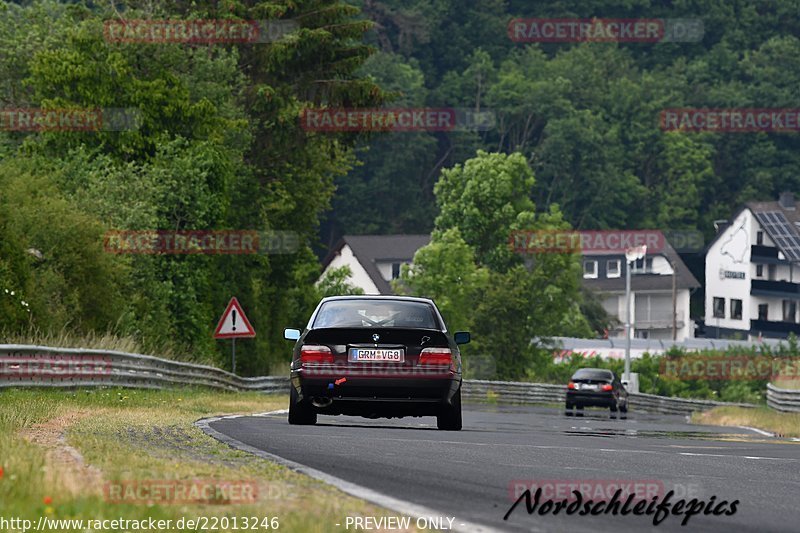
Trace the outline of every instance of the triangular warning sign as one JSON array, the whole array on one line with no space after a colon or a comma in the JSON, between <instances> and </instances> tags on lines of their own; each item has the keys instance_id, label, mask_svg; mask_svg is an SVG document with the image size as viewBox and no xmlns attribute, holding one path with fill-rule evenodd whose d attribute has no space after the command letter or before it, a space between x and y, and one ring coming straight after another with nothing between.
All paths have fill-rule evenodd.
<instances>
[{"instance_id":1,"label":"triangular warning sign","mask_svg":"<svg viewBox=\"0 0 800 533\"><path fill-rule=\"evenodd\" d=\"M236 297L232 297L217 326L214 335L215 338L255 337L256 333L246 316Z\"/></svg>"}]
</instances>

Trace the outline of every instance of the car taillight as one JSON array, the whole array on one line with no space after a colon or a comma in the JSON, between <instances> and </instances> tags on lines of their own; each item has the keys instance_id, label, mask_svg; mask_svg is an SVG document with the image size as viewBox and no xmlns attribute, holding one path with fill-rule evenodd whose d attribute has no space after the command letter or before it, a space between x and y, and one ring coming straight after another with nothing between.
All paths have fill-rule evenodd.
<instances>
[{"instance_id":1,"label":"car taillight","mask_svg":"<svg viewBox=\"0 0 800 533\"><path fill-rule=\"evenodd\" d=\"M300 357L301 363L334 363L333 355L329 347L320 345L304 345L301 348Z\"/></svg>"},{"instance_id":2,"label":"car taillight","mask_svg":"<svg viewBox=\"0 0 800 533\"><path fill-rule=\"evenodd\" d=\"M421 351L419 360L419 364L436 365L451 365L452 361L452 351L448 348L436 348L432 347L430 348L426 348Z\"/></svg>"},{"instance_id":3,"label":"car taillight","mask_svg":"<svg viewBox=\"0 0 800 533\"><path fill-rule=\"evenodd\" d=\"M567 384L568 389L575 389L575 383L571 381Z\"/></svg>"},{"instance_id":4,"label":"car taillight","mask_svg":"<svg viewBox=\"0 0 800 533\"><path fill-rule=\"evenodd\" d=\"M603 384L601 388L602 391L611 391L613 388L611 384Z\"/></svg>"}]
</instances>

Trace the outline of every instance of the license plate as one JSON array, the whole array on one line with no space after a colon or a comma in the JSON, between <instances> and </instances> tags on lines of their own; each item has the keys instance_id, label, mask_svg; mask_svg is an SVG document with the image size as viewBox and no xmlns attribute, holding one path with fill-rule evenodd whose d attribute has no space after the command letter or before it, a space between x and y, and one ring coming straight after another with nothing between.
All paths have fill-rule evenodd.
<instances>
[{"instance_id":1,"label":"license plate","mask_svg":"<svg viewBox=\"0 0 800 533\"><path fill-rule=\"evenodd\" d=\"M350 348L348 361L353 362L404 362L404 350L400 349L363 348Z\"/></svg>"},{"instance_id":2,"label":"license plate","mask_svg":"<svg viewBox=\"0 0 800 533\"><path fill-rule=\"evenodd\" d=\"M594 384L581 384L581 389L584 390L598 390L598 385Z\"/></svg>"}]
</instances>

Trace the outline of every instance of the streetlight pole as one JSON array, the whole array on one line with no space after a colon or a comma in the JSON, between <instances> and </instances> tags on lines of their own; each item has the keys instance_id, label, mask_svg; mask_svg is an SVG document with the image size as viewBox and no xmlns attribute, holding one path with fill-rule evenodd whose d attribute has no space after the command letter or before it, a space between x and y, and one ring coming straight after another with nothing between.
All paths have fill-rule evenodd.
<instances>
[{"instance_id":1,"label":"streetlight pole","mask_svg":"<svg viewBox=\"0 0 800 533\"><path fill-rule=\"evenodd\" d=\"M628 385L630 382L630 359L631 337L630 333L631 323L631 273L631 267L633 262L627 260L628 258L626 254L626 288L625 294L626 302L626 320L625 327L626 343L625 356L624 379Z\"/></svg>"},{"instance_id":2,"label":"streetlight pole","mask_svg":"<svg viewBox=\"0 0 800 533\"><path fill-rule=\"evenodd\" d=\"M631 271L633 263L646 255L647 245L637 247L626 250L625 254L626 262L626 323L625 330L626 338L625 361L624 379L630 387L630 376L631 360L630 355L632 326L631 307Z\"/></svg>"},{"instance_id":3,"label":"streetlight pole","mask_svg":"<svg viewBox=\"0 0 800 533\"><path fill-rule=\"evenodd\" d=\"M668 259L672 268L672 337L673 341L677 341L677 267L676 262L673 262Z\"/></svg>"}]
</instances>

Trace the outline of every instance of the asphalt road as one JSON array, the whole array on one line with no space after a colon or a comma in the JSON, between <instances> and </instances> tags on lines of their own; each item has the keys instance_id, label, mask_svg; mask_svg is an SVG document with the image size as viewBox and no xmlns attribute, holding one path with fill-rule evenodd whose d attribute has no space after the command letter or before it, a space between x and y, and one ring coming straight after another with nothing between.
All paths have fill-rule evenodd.
<instances>
[{"instance_id":1,"label":"asphalt road","mask_svg":"<svg viewBox=\"0 0 800 533\"><path fill-rule=\"evenodd\" d=\"M415 418L370 420L351 417L320 417L317 426L289 426L285 414L225 419L211 423L211 428L240 442L384 494L455 517L454 523L481 524L501 531L800 531L800 443L762 436L749 430L690 425L684 417L634 413L626 420L609 419L607 411L587 410L585 417L565 417L559 409L542 407L466 406L462 432L437 432L434 418ZM676 491L673 500L688 499L740 501L733 516L694 515L683 528L680 516L668 516L655 528L652 516L576 515L528 514L523 501L506 520L502 519L513 503L514 485L521 482L537 483L558 481L563 488L576 481L591 483L590 492L617 482L640 482L638 490ZM321 527L327 531L346 531L344 517L341 526Z\"/></svg>"}]
</instances>

